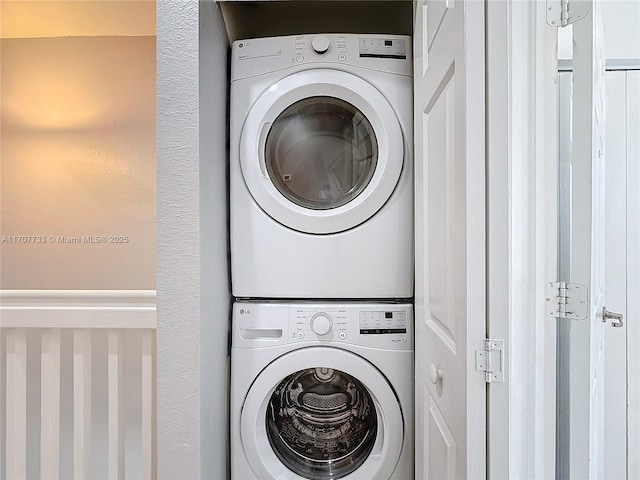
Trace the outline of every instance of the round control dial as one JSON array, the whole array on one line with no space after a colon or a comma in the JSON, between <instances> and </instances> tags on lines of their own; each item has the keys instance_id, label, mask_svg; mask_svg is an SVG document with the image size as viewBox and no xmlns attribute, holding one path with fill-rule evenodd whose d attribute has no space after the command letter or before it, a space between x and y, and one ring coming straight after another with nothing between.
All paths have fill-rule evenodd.
<instances>
[{"instance_id":1,"label":"round control dial","mask_svg":"<svg viewBox=\"0 0 640 480\"><path fill-rule=\"evenodd\" d=\"M310 324L311 330L316 334L320 336L326 335L331 332L332 328L332 319L328 314L324 313L317 313L312 317Z\"/></svg>"},{"instance_id":2,"label":"round control dial","mask_svg":"<svg viewBox=\"0 0 640 480\"><path fill-rule=\"evenodd\" d=\"M326 53L329 49L330 45L330 41L325 35L319 35L314 37L312 41L311 46L314 52L318 54L322 54Z\"/></svg>"}]
</instances>

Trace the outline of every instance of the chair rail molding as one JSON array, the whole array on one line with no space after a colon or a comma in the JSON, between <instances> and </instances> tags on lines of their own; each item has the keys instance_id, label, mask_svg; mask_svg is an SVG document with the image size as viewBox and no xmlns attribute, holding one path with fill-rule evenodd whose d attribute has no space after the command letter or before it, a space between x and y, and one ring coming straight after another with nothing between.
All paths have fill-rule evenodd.
<instances>
[{"instance_id":1,"label":"chair rail molding","mask_svg":"<svg viewBox=\"0 0 640 480\"><path fill-rule=\"evenodd\" d=\"M107 328L111 329L130 328L156 329L156 290L0 290L0 328Z\"/></svg>"}]
</instances>

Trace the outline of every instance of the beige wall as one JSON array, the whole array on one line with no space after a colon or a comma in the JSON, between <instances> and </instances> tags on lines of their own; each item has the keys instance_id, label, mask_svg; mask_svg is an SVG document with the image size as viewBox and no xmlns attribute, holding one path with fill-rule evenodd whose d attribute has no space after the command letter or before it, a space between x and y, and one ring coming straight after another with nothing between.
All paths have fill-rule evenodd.
<instances>
[{"instance_id":1,"label":"beige wall","mask_svg":"<svg viewBox=\"0 0 640 480\"><path fill-rule=\"evenodd\" d=\"M75 37L1 40L1 91L0 198L1 202L0 289L155 289L155 37Z\"/></svg>"}]
</instances>

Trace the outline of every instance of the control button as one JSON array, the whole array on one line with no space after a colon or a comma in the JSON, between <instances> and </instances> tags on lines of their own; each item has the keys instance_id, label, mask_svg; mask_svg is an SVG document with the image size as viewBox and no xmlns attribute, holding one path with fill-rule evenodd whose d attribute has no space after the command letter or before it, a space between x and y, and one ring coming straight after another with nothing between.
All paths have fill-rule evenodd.
<instances>
[{"instance_id":1,"label":"control button","mask_svg":"<svg viewBox=\"0 0 640 480\"><path fill-rule=\"evenodd\" d=\"M303 331L298 331L296 334L297 338L299 339L303 339L305 335Z\"/></svg>"},{"instance_id":2,"label":"control button","mask_svg":"<svg viewBox=\"0 0 640 480\"><path fill-rule=\"evenodd\" d=\"M296 61L298 62L302 62L304 59L305 58L301 55L299 55L296 57Z\"/></svg>"},{"instance_id":3,"label":"control button","mask_svg":"<svg viewBox=\"0 0 640 480\"><path fill-rule=\"evenodd\" d=\"M326 335L331 332L332 328L332 319L328 314L324 313L316 313L311 320L310 325L313 332L320 336Z\"/></svg>"},{"instance_id":4,"label":"control button","mask_svg":"<svg viewBox=\"0 0 640 480\"><path fill-rule=\"evenodd\" d=\"M320 35L315 37L314 37L312 41L311 46L314 52L318 54L323 54L327 52L330 46L330 41L326 36Z\"/></svg>"},{"instance_id":5,"label":"control button","mask_svg":"<svg viewBox=\"0 0 640 480\"><path fill-rule=\"evenodd\" d=\"M339 60L341 61L345 61L346 59L346 55L342 54L341 53L338 57Z\"/></svg>"},{"instance_id":6,"label":"control button","mask_svg":"<svg viewBox=\"0 0 640 480\"><path fill-rule=\"evenodd\" d=\"M338 335L339 339L344 340L346 339L347 335L348 334L344 331L340 331Z\"/></svg>"}]
</instances>

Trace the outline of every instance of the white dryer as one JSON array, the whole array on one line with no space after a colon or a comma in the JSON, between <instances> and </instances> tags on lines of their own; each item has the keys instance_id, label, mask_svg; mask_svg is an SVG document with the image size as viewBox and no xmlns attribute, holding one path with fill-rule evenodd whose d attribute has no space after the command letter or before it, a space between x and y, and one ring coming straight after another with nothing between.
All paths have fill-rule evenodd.
<instances>
[{"instance_id":1,"label":"white dryer","mask_svg":"<svg viewBox=\"0 0 640 480\"><path fill-rule=\"evenodd\" d=\"M410 37L393 35L348 35L331 34L278 37L236 41L232 48L230 115L230 223L232 291L235 297L263 298L403 298L413 297L412 65Z\"/></svg>"},{"instance_id":2,"label":"white dryer","mask_svg":"<svg viewBox=\"0 0 640 480\"><path fill-rule=\"evenodd\" d=\"M352 303L348 304L303 302L291 303L246 301L234 303L232 332L230 429L231 433L231 480L297 480L304 479L385 480L405 480L413 478L413 316L411 304L398 303Z\"/></svg>"}]
</instances>

